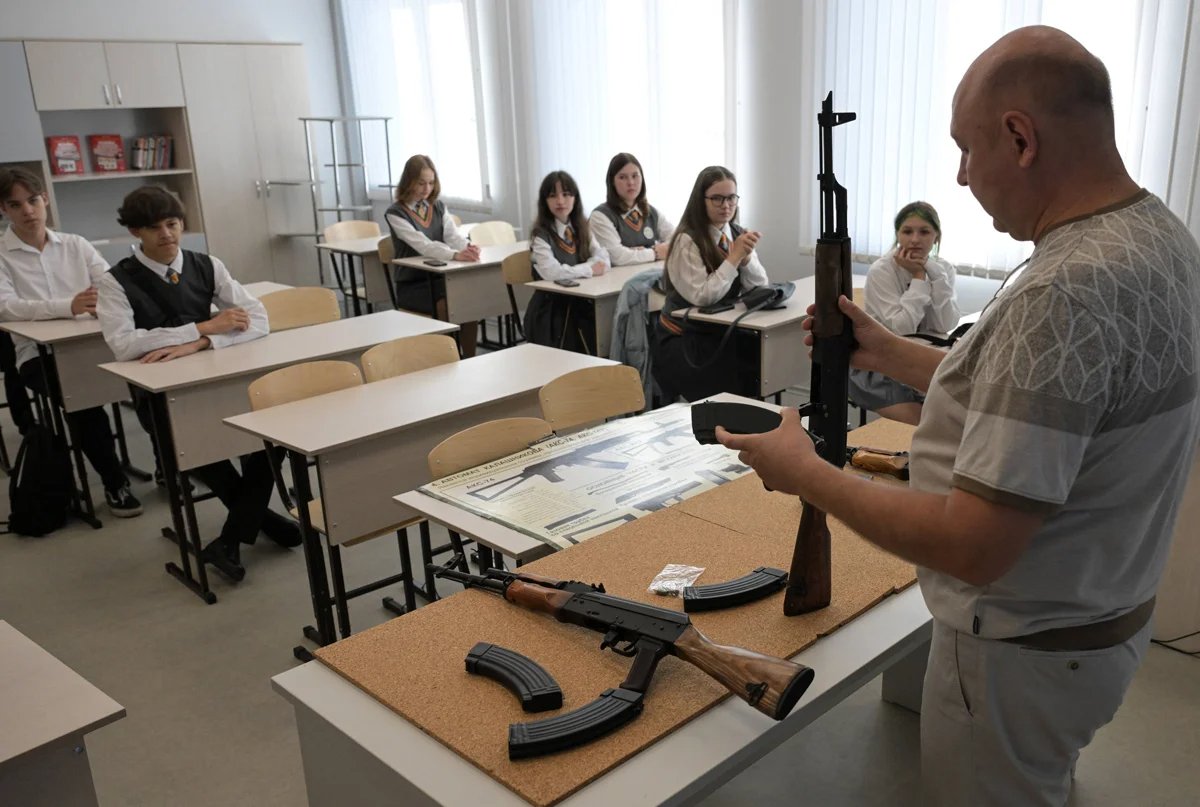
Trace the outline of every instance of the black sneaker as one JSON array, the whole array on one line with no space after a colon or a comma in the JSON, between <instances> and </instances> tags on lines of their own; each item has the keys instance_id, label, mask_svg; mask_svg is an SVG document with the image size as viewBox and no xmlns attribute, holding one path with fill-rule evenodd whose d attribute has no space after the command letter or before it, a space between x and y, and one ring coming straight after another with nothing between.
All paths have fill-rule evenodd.
<instances>
[{"instance_id":1,"label":"black sneaker","mask_svg":"<svg viewBox=\"0 0 1200 807\"><path fill-rule=\"evenodd\" d=\"M201 553L201 561L211 565L233 582L240 582L245 576L245 570L240 561L237 544L231 546L220 539L216 539L206 546Z\"/></svg>"},{"instance_id":2,"label":"black sneaker","mask_svg":"<svg viewBox=\"0 0 1200 807\"><path fill-rule=\"evenodd\" d=\"M126 484L115 490L105 490L105 497L108 508L113 515L120 518L128 518L140 515L143 511L142 503L131 493L130 485Z\"/></svg>"},{"instance_id":3,"label":"black sneaker","mask_svg":"<svg viewBox=\"0 0 1200 807\"><path fill-rule=\"evenodd\" d=\"M302 538L299 526L295 521L268 510L261 525L261 530L268 538L281 547L291 548L301 545Z\"/></svg>"}]
</instances>

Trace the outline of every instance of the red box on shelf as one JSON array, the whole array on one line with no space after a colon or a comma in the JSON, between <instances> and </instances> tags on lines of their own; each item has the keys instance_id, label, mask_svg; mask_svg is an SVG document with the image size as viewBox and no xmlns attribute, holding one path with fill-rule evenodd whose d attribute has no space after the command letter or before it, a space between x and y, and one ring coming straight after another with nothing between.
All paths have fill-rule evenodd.
<instances>
[{"instance_id":1,"label":"red box on shelf","mask_svg":"<svg viewBox=\"0 0 1200 807\"><path fill-rule=\"evenodd\" d=\"M118 172L127 170L122 136L113 134L88 135L87 139L92 157L92 167L95 172Z\"/></svg>"},{"instance_id":2,"label":"red box on shelf","mask_svg":"<svg viewBox=\"0 0 1200 807\"><path fill-rule=\"evenodd\" d=\"M85 174L79 138L74 135L64 135L62 136L48 136L46 140L51 171L55 175Z\"/></svg>"}]
</instances>

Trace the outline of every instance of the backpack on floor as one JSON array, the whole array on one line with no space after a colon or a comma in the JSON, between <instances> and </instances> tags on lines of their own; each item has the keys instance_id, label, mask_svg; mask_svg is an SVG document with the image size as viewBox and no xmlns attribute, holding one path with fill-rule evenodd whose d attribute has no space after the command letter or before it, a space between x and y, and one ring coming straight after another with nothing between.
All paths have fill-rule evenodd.
<instances>
[{"instance_id":1,"label":"backpack on floor","mask_svg":"<svg viewBox=\"0 0 1200 807\"><path fill-rule=\"evenodd\" d=\"M49 429L40 425L32 425L23 438L12 468L9 485L10 511L8 526L11 532L27 536L43 536L63 526L69 516L74 490L72 466L67 449Z\"/></svg>"}]
</instances>

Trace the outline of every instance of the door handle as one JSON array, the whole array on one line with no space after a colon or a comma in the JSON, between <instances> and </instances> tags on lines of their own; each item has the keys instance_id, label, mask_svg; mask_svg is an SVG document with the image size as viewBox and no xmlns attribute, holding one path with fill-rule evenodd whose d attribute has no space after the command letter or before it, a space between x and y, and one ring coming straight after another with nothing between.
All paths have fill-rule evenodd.
<instances>
[{"instance_id":1,"label":"door handle","mask_svg":"<svg viewBox=\"0 0 1200 807\"><path fill-rule=\"evenodd\" d=\"M123 104L123 96L121 88L118 82L114 84L118 104Z\"/></svg>"},{"instance_id":2,"label":"door handle","mask_svg":"<svg viewBox=\"0 0 1200 807\"><path fill-rule=\"evenodd\" d=\"M256 197L261 199L262 193L262 185L261 181L256 179L255 181Z\"/></svg>"},{"instance_id":3,"label":"door handle","mask_svg":"<svg viewBox=\"0 0 1200 807\"><path fill-rule=\"evenodd\" d=\"M112 100L110 90L107 84L102 84L103 93L106 105L112 105Z\"/></svg>"}]
</instances>

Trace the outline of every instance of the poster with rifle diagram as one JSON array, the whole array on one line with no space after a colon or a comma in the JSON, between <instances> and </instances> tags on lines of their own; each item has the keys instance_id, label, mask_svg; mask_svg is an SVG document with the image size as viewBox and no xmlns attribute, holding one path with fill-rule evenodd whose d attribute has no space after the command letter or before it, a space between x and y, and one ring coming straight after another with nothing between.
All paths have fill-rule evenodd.
<instances>
[{"instance_id":1,"label":"poster with rifle diagram","mask_svg":"<svg viewBox=\"0 0 1200 807\"><path fill-rule=\"evenodd\" d=\"M552 437L521 452L432 482L420 488L421 492L528 535L559 549L581 542L637 518L689 498L751 471L737 460L737 453L718 445L700 445L692 434L690 407L680 403L631 418L620 419L562 437Z\"/></svg>"}]
</instances>

